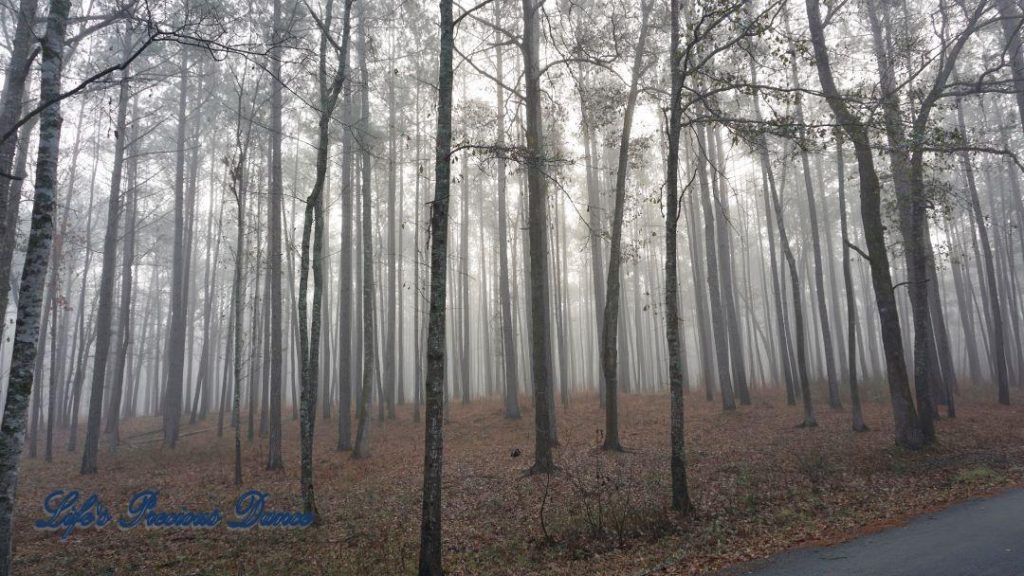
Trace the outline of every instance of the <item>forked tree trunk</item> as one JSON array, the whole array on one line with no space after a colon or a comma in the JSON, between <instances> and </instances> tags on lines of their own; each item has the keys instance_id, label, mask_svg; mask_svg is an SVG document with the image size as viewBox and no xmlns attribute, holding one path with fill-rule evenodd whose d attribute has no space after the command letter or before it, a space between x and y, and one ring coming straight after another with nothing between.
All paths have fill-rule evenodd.
<instances>
[{"instance_id":1,"label":"forked tree trunk","mask_svg":"<svg viewBox=\"0 0 1024 576\"><path fill-rule=\"evenodd\" d=\"M920 448L924 441L909 387L898 315L885 239L885 229L881 215L880 184L874 164L872 145L867 128L851 113L833 78L820 10L820 0L806 0L809 27L818 75L825 97L836 118L853 143L858 164L861 201L861 212L881 330L895 427L895 438L898 445L913 449Z\"/></svg>"}]
</instances>

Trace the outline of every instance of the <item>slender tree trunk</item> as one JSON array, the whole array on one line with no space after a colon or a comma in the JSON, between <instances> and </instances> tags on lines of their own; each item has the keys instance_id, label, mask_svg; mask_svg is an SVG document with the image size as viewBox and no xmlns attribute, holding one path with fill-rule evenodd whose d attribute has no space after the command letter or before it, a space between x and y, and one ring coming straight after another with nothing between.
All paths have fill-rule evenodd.
<instances>
[{"instance_id":1,"label":"slender tree trunk","mask_svg":"<svg viewBox=\"0 0 1024 576\"><path fill-rule=\"evenodd\" d=\"M104 388L107 366L110 355L113 313L114 285L116 278L116 263L119 221L121 212L121 190L127 132L126 127L127 108L130 95L128 81L129 70L125 69L122 73L115 134L115 144L110 195L108 203L107 226L104 238L103 253L96 322L96 344L85 441L80 474L96 474Z\"/></svg>"},{"instance_id":2,"label":"slender tree trunk","mask_svg":"<svg viewBox=\"0 0 1024 576\"><path fill-rule=\"evenodd\" d=\"M435 194L431 209L430 240L430 275L429 318L427 344L427 367L425 387L426 421L418 575L423 576L442 576L441 498L443 453L444 389L446 350L446 295L448 244L448 211L450 195L451 163L454 26L451 0L440 0L440 50L438 74L437 135L435 147Z\"/></svg>"},{"instance_id":3,"label":"slender tree trunk","mask_svg":"<svg viewBox=\"0 0 1024 576\"><path fill-rule=\"evenodd\" d=\"M611 228L611 246L609 254L606 299L602 324L602 344L601 349L602 369L606 393L605 433L603 446L605 450L622 451L618 428L618 347L617 342L621 283L622 245L622 233L625 204L625 191L628 167L629 145L633 116L639 91L639 84L644 71L644 52L648 31L648 19L652 6L652 2L645 2L641 8L641 20L639 37L634 53L631 79L623 119L616 177L614 205Z\"/></svg>"},{"instance_id":4,"label":"slender tree trunk","mask_svg":"<svg viewBox=\"0 0 1024 576\"><path fill-rule=\"evenodd\" d=\"M996 379L999 404L1009 405L1009 382L1004 336L1002 308L997 283L993 254L984 215L982 211L972 164L967 152L961 152L961 160L967 183L971 211L973 215L983 258L985 286L988 296L989 328L990 334L992 371ZM961 134L966 135L966 130L962 104L958 98L956 102L958 123Z\"/></svg>"},{"instance_id":5,"label":"slender tree trunk","mask_svg":"<svg viewBox=\"0 0 1024 576\"><path fill-rule=\"evenodd\" d=\"M271 123L269 223L268 230L270 311L269 438L267 470L275 470L284 468L281 445L282 435L283 355L284 340L282 310L283 296L281 283L282 269L282 246L281 239L283 191L281 138L282 134L282 93L281 68L283 33L281 19L281 0L273 0L271 62L271 100L270 107Z\"/></svg>"},{"instance_id":6,"label":"slender tree trunk","mask_svg":"<svg viewBox=\"0 0 1024 576\"><path fill-rule=\"evenodd\" d=\"M178 92L177 138L176 145L174 193L174 231L170 310L170 321L168 326L166 367L167 371L166 390L163 404L164 446L175 448L178 437L183 393L185 342L187 322L188 303L185 298L187 279L185 275L186 260L185 229L186 222L184 181L185 177L188 74L188 49L182 44Z\"/></svg>"},{"instance_id":7,"label":"slender tree trunk","mask_svg":"<svg viewBox=\"0 0 1024 576\"><path fill-rule=\"evenodd\" d=\"M21 0L17 3L16 20L11 52L5 69L3 90L0 94L0 134L6 134L20 119L35 46L34 29L38 8L38 0ZM20 193L16 195L11 192L16 181L1 175L9 173L24 178L24 169L12 172L16 164L21 169L22 162L15 162L16 148L26 150L35 120L20 129L20 136L11 136L0 143L0 282L0 331L8 325L6 315L9 302L8 278L10 278ZM19 150L18 155L21 160L22 154Z\"/></svg>"},{"instance_id":8,"label":"slender tree trunk","mask_svg":"<svg viewBox=\"0 0 1024 576\"><path fill-rule=\"evenodd\" d=\"M842 409L839 393L839 385L828 310L824 279L825 274L823 261L815 195L808 152L803 142L798 142L799 152L807 201L809 224L814 261L814 282L817 311L821 334L821 343L823 347L827 378L829 406L833 409ZM805 125L804 119L801 90L794 48L790 47L794 52L790 60L790 70L791 82L796 90L795 111L795 120L798 126ZM789 29L789 18L787 9L785 25ZM826 235L829 230L825 227ZM824 195L824 190L819 191Z\"/></svg>"},{"instance_id":9,"label":"slender tree trunk","mask_svg":"<svg viewBox=\"0 0 1024 576\"><path fill-rule=\"evenodd\" d=\"M515 248L509 241L508 229L507 186L506 161L503 149L505 145L505 95L502 83L496 83L497 139L498 154L497 159L497 201L498 205L497 224L498 231L497 246L499 254L499 293L502 321L503 356L504 364L504 413L506 418L517 419L521 417L518 394L519 380L511 297L509 284L510 276L514 271L509 269L508 251ZM497 40L495 44L496 77L501 80L504 75L503 49ZM497 1L494 5L494 19L500 28L501 14Z\"/></svg>"},{"instance_id":10,"label":"slender tree trunk","mask_svg":"<svg viewBox=\"0 0 1024 576\"><path fill-rule=\"evenodd\" d=\"M665 259L666 335L669 363L672 509L688 514L692 509L687 482L684 425L685 357L682 346L682 334L679 307L678 288L677 225L681 211L679 205L679 155L682 114L681 101L683 80L681 66L682 55L680 51L680 0L670 0L671 18L671 39L670 58L671 84L668 134L667 183Z\"/></svg>"},{"instance_id":11,"label":"slender tree trunk","mask_svg":"<svg viewBox=\"0 0 1024 576\"><path fill-rule=\"evenodd\" d=\"M369 142L360 142L361 159L362 213L361 221L362 235L362 293L363 361L361 391L357 410L358 414L356 436L353 458L366 458L369 454L369 412L373 384L377 368L376 355L374 289L371 198L372 152ZM360 6L359 34L360 74L364 88L360 92L361 125L366 131L371 126L368 88L367 55L367 36L365 18L365 6Z\"/></svg>"},{"instance_id":12,"label":"slender tree trunk","mask_svg":"<svg viewBox=\"0 0 1024 576\"><path fill-rule=\"evenodd\" d=\"M352 450L351 414L352 408L352 384L351 380L353 360L352 334L353 284L353 226L355 217L353 213L353 200L356 196L353 177L354 140L352 130L352 90L350 82L345 88L343 108L344 119L343 136L341 202L342 224L340 246L339 324L338 355L339 392L338 439L337 450L342 451ZM345 54L346 59L350 56Z\"/></svg>"},{"instance_id":13,"label":"slender tree trunk","mask_svg":"<svg viewBox=\"0 0 1024 576\"><path fill-rule=\"evenodd\" d=\"M719 131L714 126L707 126L708 134L708 144L712 153L712 189L717 207L715 232L718 245L721 296L725 309L734 389L742 405L749 405L750 401L740 321L735 294L731 236L728 229L732 226L729 208L727 185L724 176L726 169Z\"/></svg>"},{"instance_id":14,"label":"slender tree trunk","mask_svg":"<svg viewBox=\"0 0 1024 576\"><path fill-rule=\"evenodd\" d=\"M847 313L847 348L848 379L850 388L852 409L852 429L857 432L862 432L868 429L863 420L856 361L857 354L856 339L857 311L850 259L850 244L847 219L845 189L845 162L843 152L843 139L837 139L836 156L842 251L842 264Z\"/></svg>"},{"instance_id":15,"label":"slender tree trunk","mask_svg":"<svg viewBox=\"0 0 1024 576\"><path fill-rule=\"evenodd\" d=\"M125 219L122 264L118 341L113 369L113 382L107 414L107 424L106 431L109 435L111 451L116 451L120 438L119 422L127 359L131 344L131 310L133 283L133 268L135 253L135 219L136 207L134 183L132 177L136 163L134 156L137 151L136 144L132 141L137 135L136 124L140 118L133 114L131 132L127 130L126 110L130 96L129 70L123 72L120 84L116 133L129 140L126 144L132 146L129 170L129 189L125 191L124 204ZM130 28L125 38L122 59L128 59L132 45L132 34ZM119 176L119 172L115 167L114 176ZM117 151L115 147L115 161L117 158Z\"/></svg>"},{"instance_id":16,"label":"slender tree trunk","mask_svg":"<svg viewBox=\"0 0 1024 576\"><path fill-rule=\"evenodd\" d=\"M710 186L708 182L708 148L703 127L697 127L697 164L698 180L701 193L701 202L704 218L704 243L707 265L706 272L710 301L712 328L720 391L724 410L735 410L735 405L729 359L729 347L727 323L720 290L715 228L715 218L712 206Z\"/></svg>"},{"instance_id":17,"label":"slender tree trunk","mask_svg":"<svg viewBox=\"0 0 1024 576\"><path fill-rule=\"evenodd\" d=\"M11 572L14 509L20 457L24 442L28 403L32 392L36 349L42 319L40 312L53 234L53 214L57 175L60 135L62 121L59 103L53 103L41 112L33 210L25 262L19 287L18 308L9 378L0 436L0 576L9 576ZM50 102L61 93L62 57L70 0L50 0L45 34L41 42L42 60L40 66L40 102Z\"/></svg>"}]
</instances>

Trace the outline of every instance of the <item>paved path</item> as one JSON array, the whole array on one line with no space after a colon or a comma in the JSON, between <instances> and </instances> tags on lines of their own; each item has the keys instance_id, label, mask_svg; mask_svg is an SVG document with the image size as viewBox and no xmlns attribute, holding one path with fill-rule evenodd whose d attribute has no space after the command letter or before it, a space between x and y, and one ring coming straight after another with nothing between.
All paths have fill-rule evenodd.
<instances>
[{"instance_id":1,"label":"paved path","mask_svg":"<svg viewBox=\"0 0 1024 576\"><path fill-rule=\"evenodd\" d=\"M919 517L902 526L889 529L842 544L824 548L797 549L783 553L773 558L731 568L723 572L721 576L954 576L1024 576L1024 489L1016 489L992 498L967 502L939 512Z\"/></svg>"}]
</instances>

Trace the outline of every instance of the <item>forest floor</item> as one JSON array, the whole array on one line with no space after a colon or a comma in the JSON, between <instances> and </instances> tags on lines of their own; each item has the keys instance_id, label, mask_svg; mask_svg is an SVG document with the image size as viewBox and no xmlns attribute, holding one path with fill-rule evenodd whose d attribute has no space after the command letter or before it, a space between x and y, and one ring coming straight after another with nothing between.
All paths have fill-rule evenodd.
<instances>
[{"instance_id":1,"label":"forest floor","mask_svg":"<svg viewBox=\"0 0 1024 576\"><path fill-rule=\"evenodd\" d=\"M532 411L516 422L503 419L500 403L489 401L453 406L445 434L443 534L445 571L449 574L700 574L797 546L836 542L898 522L913 515L1024 482L1024 405L1002 406L986 401L959 400L958 417L937 422L939 445L914 453L893 447L891 414L886 404L873 400L865 404L865 419L872 431L859 434L850 431L849 414L817 406L818 429L797 429L801 409L787 406L778 396L756 395L754 404L727 414L695 392L686 398L689 483L697 515L683 520L669 511L668 404L667 395L624 395L620 401L623 454L600 451L603 414L594 396L573 397L570 409L558 411L561 447L555 452L560 471L551 477L525 475L532 460ZM335 451L337 421L318 418L314 474L322 523L309 529L229 531L222 525L211 530L79 528L64 542L57 533L34 530L45 495L58 488L96 494L118 516L131 495L142 489L160 490L160 510L231 510L238 494L252 488L270 493L269 509L299 510L297 421L285 422L285 471L265 471L266 441L243 442L244 485L233 485L233 438L228 428L224 438L216 438L216 416L186 428L177 450L161 448L158 419L138 419L124 424L126 443L115 455L102 443L99 475L79 476L80 453L66 453L63 435L55 462L24 458L16 511L14 570L16 574L235 575L319 574L364 575L415 573L418 548L423 429L402 406L399 420L371 427L371 458L358 461Z\"/></svg>"}]
</instances>

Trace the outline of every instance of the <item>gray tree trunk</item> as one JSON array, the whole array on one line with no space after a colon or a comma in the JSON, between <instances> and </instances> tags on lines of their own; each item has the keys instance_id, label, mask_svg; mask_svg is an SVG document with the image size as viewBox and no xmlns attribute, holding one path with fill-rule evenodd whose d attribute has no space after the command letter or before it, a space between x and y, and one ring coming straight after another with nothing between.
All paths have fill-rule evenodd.
<instances>
[{"instance_id":1,"label":"gray tree trunk","mask_svg":"<svg viewBox=\"0 0 1024 576\"><path fill-rule=\"evenodd\" d=\"M8 386L0 434L0 576L11 575L13 519L20 458L25 438L27 409L33 386L35 356L41 321L41 306L53 234L53 214L57 175L60 135L62 121L59 103L55 102L43 109L40 115L40 130L32 217L25 262L19 287L18 308ZM50 0L46 30L41 44L42 56L40 67L40 102L50 102L61 93L62 59L70 0Z\"/></svg>"},{"instance_id":2,"label":"gray tree trunk","mask_svg":"<svg viewBox=\"0 0 1024 576\"><path fill-rule=\"evenodd\" d=\"M615 186L614 204L611 227L611 245L609 255L606 298L602 323L602 341L601 352L603 377L605 384L605 430L603 446L605 450L621 451L622 447L619 439L618 404L618 335L619 305L621 286L622 238L630 139L633 117L639 90L639 84L645 69L644 52L648 31L648 19L653 3L645 2L641 8L641 21L638 41L634 51L631 80L624 110Z\"/></svg>"},{"instance_id":3,"label":"gray tree trunk","mask_svg":"<svg viewBox=\"0 0 1024 576\"><path fill-rule=\"evenodd\" d=\"M283 49L281 45L285 32L282 28L281 15L281 0L274 0L273 4L271 52L271 82L270 123L270 173L268 242L270 309L269 437L267 469L274 470L284 468L281 446L282 437L283 351L284 340L282 311L283 297L281 282L282 278L282 244L281 239L283 190L282 167L282 95L281 62Z\"/></svg>"},{"instance_id":4,"label":"gray tree trunk","mask_svg":"<svg viewBox=\"0 0 1024 576\"><path fill-rule=\"evenodd\" d=\"M665 258L666 337L669 361L672 509L688 514L692 509L687 482L684 425L684 403L686 360L682 345L682 336L678 292L679 287L677 247L677 226L681 211L679 205L679 153L682 116L681 103L683 83L680 45L680 0L670 0L671 20L670 74L671 82L669 113L667 166L666 185L667 183Z\"/></svg>"},{"instance_id":5,"label":"gray tree trunk","mask_svg":"<svg viewBox=\"0 0 1024 576\"><path fill-rule=\"evenodd\" d=\"M440 46L438 78L437 131L434 166L435 180L434 200L431 205L430 242L430 283L426 378L425 385L426 414L420 545L418 568L418 576L442 576L442 535L441 530L442 510L441 503L442 491L443 433L445 393L444 385L446 366L446 291L448 248L448 210L450 197L454 34L452 0L440 0Z\"/></svg>"},{"instance_id":6,"label":"gray tree trunk","mask_svg":"<svg viewBox=\"0 0 1024 576\"><path fill-rule=\"evenodd\" d=\"M178 437L183 394L186 323L188 304L185 296L187 279L185 275L187 255L185 241L185 230L186 222L184 189L187 112L188 70L188 51L186 45L180 45L180 72L178 88L177 134L175 160L174 203L174 230L170 309L170 319L167 332L166 387L163 405L163 441L165 446L174 448ZM98 335L97 346L102 336Z\"/></svg>"},{"instance_id":7,"label":"gray tree trunk","mask_svg":"<svg viewBox=\"0 0 1024 576\"><path fill-rule=\"evenodd\" d=\"M859 183L861 199L861 212L882 336L895 428L895 438L898 445L913 449L920 448L924 440L909 388L900 329L885 239L885 229L881 216L880 185L874 163L872 145L867 129L850 111L835 83L832 72L820 10L820 0L806 0L810 34L818 75L826 100L841 126L853 142L859 169Z\"/></svg>"},{"instance_id":8,"label":"gray tree trunk","mask_svg":"<svg viewBox=\"0 0 1024 576\"><path fill-rule=\"evenodd\" d=\"M539 63L540 13L541 4L535 0L522 0L523 20L523 37L520 45L523 54L526 104L526 121L529 251L531 362L533 378L535 418L535 460L532 469L533 473L552 473L555 468L552 452L554 434L551 413L550 316L548 266L549 252L547 238L548 216L548 202L544 169L545 153L540 84L542 70Z\"/></svg>"}]
</instances>

